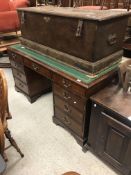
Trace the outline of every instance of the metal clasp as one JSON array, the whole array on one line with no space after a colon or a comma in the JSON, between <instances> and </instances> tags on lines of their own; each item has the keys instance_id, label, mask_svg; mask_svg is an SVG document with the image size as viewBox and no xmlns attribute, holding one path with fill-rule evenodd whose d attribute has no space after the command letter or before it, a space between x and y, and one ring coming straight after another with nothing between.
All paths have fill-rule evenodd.
<instances>
[{"instance_id":1,"label":"metal clasp","mask_svg":"<svg viewBox=\"0 0 131 175\"><path fill-rule=\"evenodd\" d=\"M58 0L57 6L60 7L62 6L62 4L61 0Z\"/></svg>"},{"instance_id":2,"label":"metal clasp","mask_svg":"<svg viewBox=\"0 0 131 175\"><path fill-rule=\"evenodd\" d=\"M84 20L80 20L79 19L77 28L76 33L76 37L80 37L82 33L83 21Z\"/></svg>"},{"instance_id":3,"label":"metal clasp","mask_svg":"<svg viewBox=\"0 0 131 175\"><path fill-rule=\"evenodd\" d=\"M73 6L74 8L79 7L80 3L79 4L79 0L74 0L73 2Z\"/></svg>"},{"instance_id":4,"label":"metal clasp","mask_svg":"<svg viewBox=\"0 0 131 175\"><path fill-rule=\"evenodd\" d=\"M21 24L24 24L25 20L25 14L26 13L22 12L21 17Z\"/></svg>"}]
</instances>

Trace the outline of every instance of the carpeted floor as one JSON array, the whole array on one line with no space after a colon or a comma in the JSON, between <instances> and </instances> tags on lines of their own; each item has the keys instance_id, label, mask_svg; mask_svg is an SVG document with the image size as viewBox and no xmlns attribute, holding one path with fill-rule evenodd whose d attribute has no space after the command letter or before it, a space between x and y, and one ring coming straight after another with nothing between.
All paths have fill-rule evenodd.
<instances>
[{"instance_id":1,"label":"carpeted floor","mask_svg":"<svg viewBox=\"0 0 131 175\"><path fill-rule=\"evenodd\" d=\"M52 93L44 95L38 99L34 104L30 104L27 99L24 95L15 91L14 87L14 83L11 70L9 69L4 69L7 77L9 92L9 102L10 110L13 116L13 119L9 121L9 127L11 130L13 135L25 156L22 160L18 153L12 147L7 150L7 155L9 160L7 164L5 175L60 175L67 171L76 171L82 175L116 175L116 172L97 158L89 151L83 153L81 148L74 139L69 133L59 126L56 126L52 121L53 110Z\"/></svg>"}]
</instances>

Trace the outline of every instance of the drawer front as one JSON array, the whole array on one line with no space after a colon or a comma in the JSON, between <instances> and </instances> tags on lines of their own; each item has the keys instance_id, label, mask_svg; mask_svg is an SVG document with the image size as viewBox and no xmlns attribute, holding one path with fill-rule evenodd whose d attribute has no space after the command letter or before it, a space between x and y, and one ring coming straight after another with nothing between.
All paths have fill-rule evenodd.
<instances>
[{"instance_id":1,"label":"drawer front","mask_svg":"<svg viewBox=\"0 0 131 175\"><path fill-rule=\"evenodd\" d=\"M77 96L73 94L69 91L66 90L66 89L59 86L55 84L53 86L53 90L54 94L58 95L59 96L64 100L74 107L78 109L83 112L84 111L86 110L86 100L79 96Z\"/></svg>"},{"instance_id":2,"label":"drawer front","mask_svg":"<svg viewBox=\"0 0 131 175\"><path fill-rule=\"evenodd\" d=\"M70 116L64 113L59 109L56 107L55 110L55 117L57 118L65 125L73 131L78 135L81 137L83 136L83 132L82 125L79 124L73 120L72 119Z\"/></svg>"},{"instance_id":3,"label":"drawer front","mask_svg":"<svg viewBox=\"0 0 131 175\"><path fill-rule=\"evenodd\" d=\"M22 82L16 78L15 79L15 83L16 87L17 87L21 90L27 94L29 94L28 88L27 85Z\"/></svg>"},{"instance_id":4,"label":"drawer front","mask_svg":"<svg viewBox=\"0 0 131 175\"><path fill-rule=\"evenodd\" d=\"M82 125L84 120L84 113L81 112L72 107L71 105L63 100L57 96L54 96L55 107L56 105L60 110L61 108L61 112L62 111L68 115L70 115L73 120Z\"/></svg>"},{"instance_id":5,"label":"drawer front","mask_svg":"<svg viewBox=\"0 0 131 175\"><path fill-rule=\"evenodd\" d=\"M26 59L24 61L24 65L30 68L36 72L50 79L52 78L51 73L49 70L43 67L38 64Z\"/></svg>"},{"instance_id":6,"label":"drawer front","mask_svg":"<svg viewBox=\"0 0 131 175\"><path fill-rule=\"evenodd\" d=\"M25 74L22 73L16 69L12 68L13 73L14 77L18 78L20 80L25 83L27 83L27 82Z\"/></svg>"},{"instance_id":7,"label":"drawer front","mask_svg":"<svg viewBox=\"0 0 131 175\"><path fill-rule=\"evenodd\" d=\"M22 56L19 55L13 52L9 52L9 54L8 52L10 60L13 60L15 62L19 62L17 63L23 64L23 60Z\"/></svg>"},{"instance_id":8,"label":"drawer front","mask_svg":"<svg viewBox=\"0 0 131 175\"><path fill-rule=\"evenodd\" d=\"M22 72L24 73L24 68L23 64L16 62L12 60L10 60L11 66L16 69L17 69Z\"/></svg>"},{"instance_id":9,"label":"drawer front","mask_svg":"<svg viewBox=\"0 0 131 175\"><path fill-rule=\"evenodd\" d=\"M58 84L62 87L63 87L68 90L75 93L77 95L81 96L85 96L86 92L85 88L84 88L73 82L65 78L63 78L63 77L56 74L54 74L53 77L53 81Z\"/></svg>"}]
</instances>

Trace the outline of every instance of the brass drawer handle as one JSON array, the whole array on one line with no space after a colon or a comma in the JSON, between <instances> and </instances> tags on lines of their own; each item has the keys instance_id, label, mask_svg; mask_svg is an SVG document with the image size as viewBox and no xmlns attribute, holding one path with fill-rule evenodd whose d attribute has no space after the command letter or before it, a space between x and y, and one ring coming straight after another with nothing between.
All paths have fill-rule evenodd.
<instances>
[{"instance_id":1,"label":"brass drawer handle","mask_svg":"<svg viewBox=\"0 0 131 175\"><path fill-rule=\"evenodd\" d=\"M34 64L32 64L32 66L35 71L39 71L39 67Z\"/></svg>"},{"instance_id":2,"label":"brass drawer handle","mask_svg":"<svg viewBox=\"0 0 131 175\"><path fill-rule=\"evenodd\" d=\"M64 104L64 111L69 113L70 112L72 111L70 110L68 104Z\"/></svg>"},{"instance_id":3,"label":"brass drawer handle","mask_svg":"<svg viewBox=\"0 0 131 175\"><path fill-rule=\"evenodd\" d=\"M67 100L71 98L67 92L63 92L64 99Z\"/></svg>"},{"instance_id":4,"label":"brass drawer handle","mask_svg":"<svg viewBox=\"0 0 131 175\"><path fill-rule=\"evenodd\" d=\"M62 82L65 88L67 88L71 86L71 85L68 81L68 80L63 79Z\"/></svg>"},{"instance_id":5,"label":"brass drawer handle","mask_svg":"<svg viewBox=\"0 0 131 175\"><path fill-rule=\"evenodd\" d=\"M17 63L14 63L14 65L16 68L19 67Z\"/></svg>"},{"instance_id":6,"label":"brass drawer handle","mask_svg":"<svg viewBox=\"0 0 131 175\"><path fill-rule=\"evenodd\" d=\"M23 89L24 85L23 84L19 83L19 84Z\"/></svg>"},{"instance_id":7,"label":"brass drawer handle","mask_svg":"<svg viewBox=\"0 0 131 175\"><path fill-rule=\"evenodd\" d=\"M21 78L22 77L20 73L17 73L17 75Z\"/></svg>"},{"instance_id":8,"label":"brass drawer handle","mask_svg":"<svg viewBox=\"0 0 131 175\"><path fill-rule=\"evenodd\" d=\"M65 123L68 125L72 124L71 123L71 122L68 116L66 116L63 118Z\"/></svg>"},{"instance_id":9,"label":"brass drawer handle","mask_svg":"<svg viewBox=\"0 0 131 175\"><path fill-rule=\"evenodd\" d=\"M16 59L16 54L12 53L12 58L15 59Z\"/></svg>"}]
</instances>

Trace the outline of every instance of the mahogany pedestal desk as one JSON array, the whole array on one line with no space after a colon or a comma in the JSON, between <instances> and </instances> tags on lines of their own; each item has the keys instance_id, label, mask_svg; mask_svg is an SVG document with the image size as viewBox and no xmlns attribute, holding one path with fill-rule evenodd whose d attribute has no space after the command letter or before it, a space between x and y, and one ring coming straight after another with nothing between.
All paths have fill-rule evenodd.
<instances>
[{"instance_id":1,"label":"mahogany pedestal desk","mask_svg":"<svg viewBox=\"0 0 131 175\"><path fill-rule=\"evenodd\" d=\"M109 83L116 72L116 64L101 73L95 77L92 78L85 74L76 70L72 67L63 64L54 59L52 59L46 56L26 48L19 44L8 48L10 60L14 77L16 90L23 92L28 98L32 103L42 94L46 92L51 90L51 87L53 87L54 114L53 119L54 123L58 124L62 126L68 130L76 139L79 144L83 147L87 140L88 134L89 123L90 115L90 104L89 97L100 89Z\"/></svg>"}]
</instances>

